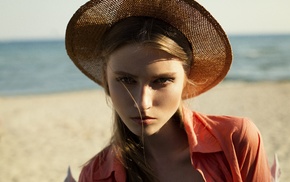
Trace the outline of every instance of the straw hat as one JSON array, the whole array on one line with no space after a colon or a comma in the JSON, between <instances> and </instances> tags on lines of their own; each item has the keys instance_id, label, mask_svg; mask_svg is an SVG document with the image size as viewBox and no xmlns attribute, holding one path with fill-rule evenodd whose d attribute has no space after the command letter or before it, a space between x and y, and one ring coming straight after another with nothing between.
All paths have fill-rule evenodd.
<instances>
[{"instance_id":1,"label":"straw hat","mask_svg":"<svg viewBox=\"0 0 290 182\"><path fill-rule=\"evenodd\" d=\"M185 99L196 96L210 89L219 83L226 75L230 67L232 59L231 47L227 37L222 28L209 12L196 2L192 0L91 0L78 9L68 24L66 32L66 49L69 56L78 68L87 76L94 81L102 86L102 74L103 64L99 57L101 40L107 30L115 23L125 18L133 16L144 16L158 18L170 24L179 30L186 36L192 47L193 57L194 61L188 77L195 85L188 84L185 88L183 95L183 99Z\"/></svg>"}]
</instances>

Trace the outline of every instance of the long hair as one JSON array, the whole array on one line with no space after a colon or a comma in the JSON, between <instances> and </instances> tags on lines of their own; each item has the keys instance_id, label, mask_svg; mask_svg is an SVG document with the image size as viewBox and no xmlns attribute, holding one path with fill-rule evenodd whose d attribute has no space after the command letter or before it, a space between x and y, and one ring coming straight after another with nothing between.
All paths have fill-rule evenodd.
<instances>
[{"instance_id":1,"label":"long hair","mask_svg":"<svg viewBox=\"0 0 290 182\"><path fill-rule=\"evenodd\" d=\"M103 85L107 94L110 95L110 91L108 87L106 76L106 66L108 58L113 52L126 45L134 43L152 47L161 50L165 51L181 60L186 74L189 72L193 60L192 56L191 45L183 34L175 28L163 21L148 17L130 17L117 23L107 32L102 44L103 45L102 52L102 59L104 60L103 81ZM146 181L158 181L156 176L146 161L144 154L144 147L142 142L139 137L132 133L125 125L116 111L114 111L114 125L113 134L111 140L111 144L118 158L125 168L127 175L127 181L131 182ZM176 117L176 120L182 123L181 110L181 106L180 108L173 117Z\"/></svg>"}]
</instances>

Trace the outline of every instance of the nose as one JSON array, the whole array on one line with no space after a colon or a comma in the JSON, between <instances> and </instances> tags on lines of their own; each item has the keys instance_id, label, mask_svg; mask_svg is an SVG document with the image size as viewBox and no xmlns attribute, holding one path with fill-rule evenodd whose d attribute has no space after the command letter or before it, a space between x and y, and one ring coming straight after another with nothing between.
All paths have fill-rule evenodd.
<instances>
[{"instance_id":1,"label":"nose","mask_svg":"<svg viewBox=\"0 0 290 182\"><path fill-rule=\"evenodd\" d=\"M135 101L136 101L135 105L137 108L138 106L140 110L143 111L147 110L151 108L153 103L153 95L152 91L154 91L149 87L151 86L145 85L144 86L140 86L140 87L137 92L135 97ZM137 103L137 106L136 105Z\"/></svg>"}]
</instances>

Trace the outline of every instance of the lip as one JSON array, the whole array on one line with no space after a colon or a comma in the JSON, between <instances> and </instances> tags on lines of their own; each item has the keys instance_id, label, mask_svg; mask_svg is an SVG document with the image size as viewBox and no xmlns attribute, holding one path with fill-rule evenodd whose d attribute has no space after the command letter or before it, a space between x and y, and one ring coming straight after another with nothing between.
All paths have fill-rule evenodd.
<instances>
[{"instance_id":1,"label":"lip","mask_svg":"<svg viewBox=\"0 0 290 182\"><path fill-rule=\"evenodd\" d=\"M148 116L142 116L142 120L141 117L137 116L139 117L131 117L132 120L138 124L143 125L141 124L145 125L149 125L153 123L156 118Z\"/></svg>"}]
</instances>

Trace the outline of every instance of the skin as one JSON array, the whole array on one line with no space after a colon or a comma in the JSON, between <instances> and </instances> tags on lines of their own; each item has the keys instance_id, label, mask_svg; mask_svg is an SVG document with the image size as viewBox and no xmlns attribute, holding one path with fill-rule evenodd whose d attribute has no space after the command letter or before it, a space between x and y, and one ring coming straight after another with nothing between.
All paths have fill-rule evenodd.
<instances>
[{"instance_id":1,"label":"skin","mask_svg":"<svg viewBox=\"0 0 290 182\"><path fill-rule=\"evenodd\" d=\"M147 161L156 173L160 181L164 181L168 182L181 180L185 182L190 181L204 181L199 172L193 168L190 160L187 136L184 130L180 127L178 122L174 121L172 117L176 112L182 103L182 92L186 82L186 78L182 63L179 59L163 51L136 44L131 44L120 48L109 56L107 71L108 86L110 95L114 108L130 131L143 139Z\"/></svg>"},{"instance_id":2,"label":"skin","mask_svg":"<svg viewBox=\"0 0 290 182\"><path fill-rule=\"evenodd\" d=\"M171 118L177 110L182 101L181 96L185 80L185 73L181 61L169 54L163 51L139 45L128 45L119 49L110 55L107 68L107 74L110 96L114 107L126 126L128 127L130 131L139 136L142 136L142 128L144 128L143 135L150 136L158 132Z\"/></svg>"}]
</instances>

